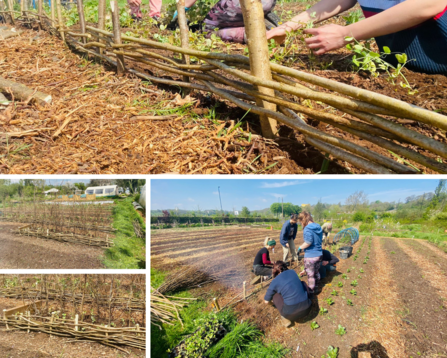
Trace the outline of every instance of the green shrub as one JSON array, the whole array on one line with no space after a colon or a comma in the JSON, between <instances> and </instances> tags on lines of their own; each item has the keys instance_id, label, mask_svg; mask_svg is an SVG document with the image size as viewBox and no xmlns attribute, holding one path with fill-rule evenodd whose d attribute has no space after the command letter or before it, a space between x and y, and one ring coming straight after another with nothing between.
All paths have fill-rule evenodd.
<instances>
[{"instance_id":1,"label":"green shrub","mask_svg":"<svg viewBox=\"0 0 447 358\"><path fill-rule=\"evenodd\" d=\"M353 216L353 218L352 218L354 222L361 222L365 221L365 214L362 212L356 212Z\"/></svg>"}]
</instances>

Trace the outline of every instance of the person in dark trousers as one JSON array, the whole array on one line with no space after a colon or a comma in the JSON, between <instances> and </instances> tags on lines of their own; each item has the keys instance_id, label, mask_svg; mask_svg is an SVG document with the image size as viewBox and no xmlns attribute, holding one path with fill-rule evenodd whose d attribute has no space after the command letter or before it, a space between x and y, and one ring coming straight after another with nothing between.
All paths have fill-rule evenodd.
<instances>
[{"instance_id":1,"label":"person in dark trousers","mask_svg":"<svg viewBox=\"0 0 447 358\"><path fill-rule=\"evenodd\" d=\"M283 224L282 229L280 235L280 242L283 247L283 260L285 263L290 252L291 259L298 261L298 257L296 253L296 250L294 241L296 237L298 229L297 221L298 221L298 214L291 214L290 219Z\"/></svg>"},{"instance_id":2,"label":"person in dark trousers","mask_svg":"<svg viewBox=\"0 0 447 358\"><path fill-rule=\"evenodd\" d=\"M299 248L297 254L304 250L304 263L305 271L301 272L300 275L307 274L308 278L308 285L312 293L314 293L317 287L318 282L320 279L319 271L322 260L322 244L323 232L319 224L315 223L310 213L306 212L299 213L298 219L301 223L303 227L303 233L304 243Z\"/></svg>"},{"instance_id":3,"label":"person in dark trousers","mask_svg":"<svg viewBox=\"0 0 447 358\"><path fill-rule=\"evenodd\" d=\"M276 241L267 237L264 242L264 247L259 250L255 257L253 265L253 272L257 277L250 283L255 284L260 281L261 275L266 280L270 279L272 275L272 268L273 262L270 261L269 251L273 249L276 245Z\"/></svg>"},{"instance_id":4,"label":"person in dark trousers","mask_svg":"<svg viewBox=\"0 0 447 358\"><path fill-rule=\"evenodd\" d=\"M291 326L292 322L304 317L310 312L312 302L309 298L309 290L306 284L300 280L296 272L292 270L288 270L286 263L282 261L276 261L273 267L273 276L274 278L269 287L264 298L266 305L272 301L280 313L282 322L286 328L287 327Z\"/></svg>"},{"instance_id":5,"label":"person in dark trousers","mask_svg":"<svg viewBox=\"0 0 447 358\"><path fill-rule=\"evenodd\" d=\"M327 272L336 270L336 264L340 261L337 257L327 250L322 250L323 254L322 261L319 271L320 275L320 279L326 278Z\"/></svg>"}]
</instances>

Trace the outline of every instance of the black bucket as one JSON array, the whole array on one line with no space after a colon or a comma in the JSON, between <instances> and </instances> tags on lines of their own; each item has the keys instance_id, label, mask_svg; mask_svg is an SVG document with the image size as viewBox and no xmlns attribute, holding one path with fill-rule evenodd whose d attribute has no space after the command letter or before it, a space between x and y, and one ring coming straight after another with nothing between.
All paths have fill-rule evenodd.
<instances>
[{"instance_id":1,"label":"black bucket","mask_svg":"<svg viewBox=\"0 0 447 358\"><path fill-rule=\"evenodd\" d=\"M341 250L348 251L348 254L351 255L353 250L352 246L344 246L346 247L342 247L338 250L343 251Z\"/></svg>"}]
</instances>

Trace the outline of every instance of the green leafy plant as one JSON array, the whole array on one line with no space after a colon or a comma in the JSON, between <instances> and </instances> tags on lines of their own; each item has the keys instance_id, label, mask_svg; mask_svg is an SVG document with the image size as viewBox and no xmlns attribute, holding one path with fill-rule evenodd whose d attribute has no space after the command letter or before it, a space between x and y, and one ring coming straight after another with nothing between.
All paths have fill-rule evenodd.
<instances>
[{"instance_id":1,"label":"green leafy plant","mask_svg":"<svg viewBox=\"0 0 447 358\"><path fill-rule=\"evenodd\" d=\"M345 279L349 278L348 277L346 274L342 274L342 278Z\"/></svg>"},{"instance_id":2,"label":"green leafy plant","mask_svg":"<svg viewBox=\"0 0 447 358\"><path fill-rule=\"evenodd\" d=\"M354 10L356 11L349 12L348 16L343 16L344 21L345 19L346 25L346 26L357 22L360 21L361 18L363 18L363 14L361 10Z\"/></svg>"},{"instance_id":3,"label":"green leafy plant","mask_svg":"<svg viewBox=\"0 0 447 358\"><path fill-rule=\"evenodd\" d=\"M395 85L395 79L400 77L403 81L399 83L402 88L408 89L408 94L413 94L417 93L417 90L413 90L405 76L403 75L402 70L408 62L408 57L405 53L399 54L394 54L398 62L397 68L391 65L391 64L385 61L386 56L392 55L391 50L385 46L382 53L377 53L371 50L371 43L368 41L362 45L352 37L347 37L346 41L355 43L353 44L347 44L346 48L355 54L352 58L352 62L360 72L360 70L369 72L374 78L379 76L378 70L384 70L388 75L388 81L394 85Z\"/></svg>"},{"instance_id":4,"label":"green leafy plant","mask_svg":"<svg viewBox=\"0 0 447 358\"><path fill-rule=\"evenodd\" d=\"M339 287L343 287L343 282L339 281L337 285Z\"/></svg>"},{"instance_id":5,"label":"green leafy plant","mask_svg":"<svg viewBox=\"0 0 447 358\"><path fill-rule=\"evenodd\" d=\"M353 303L351 299L347 299L347 303L349 306L353 306Z\"/></svg>"},{"instance_id":6,"label":"green leafy plant","mask_svg":"<svg viewBox=\"0 0 447 358\"><path fill-rule=\"evenodd\" d=\"M338 295L338 291L337 291L334 289L331 293L331 295L336 296Z\"/></svg>"},{"instance_id":7,"label":"green leafy plant","mask_svg":"<svg viewBox=\"0 0 447 358\"><path fill-rule=\"evenodd\" d=\"M353 295L357 295L357 291L354 289L353 289L349 292Z\"/></svg>"},{"instance_id":8,"label":"green leafy plant","mask_svg":"<svg viewBox=\"0 0 447 358\"><path fill-rule=\"evenodd\" d=\"M353 280L351 283L351 286L356 287L358 284L357 280Z\"/></svg>"},{"instance_id":9,"label":"green leafy plant","mask_svg":"<svg viewBox=\"0 0 447 358\"><path fill-rule=\"evenodd\" d=\"M312 331L319 328L320 326L315 322L317 321L313 321L311 324L311 329Z\"/></svg>"},{"instance_id":10,"label":"green leafy plant","mask_svg":"<svg viewBox=\"0 0 447 358\"><path fill-rule=\"evenodd\" d=\"M362 268L358 271L361 273L364 273L364 270Z\"/></svg>"},{"instance_id":11,"label":"green leafy plant","mask_svg":"<svg viewBox=\"0 0 447 358\"><path fill-rule=\"evenodd\" d=\"M349 269L347 269L347 273L350 273L351 270Z\"/></svg>"},{"instance_id":12,"label":"green leafy plant","mask_svg":"<svg viewBox=\"0 0 447 358\"><path fill-rule=\"evenodd\" d=\"M319 311L319 314L322 315L329 313L327 312L329 311L325 308L321 307Z\"/></svg>"},{"instance_id":13,"label":"green leafy plant","mask_svg":"<svg viewBox=\"0 0 447 358\"><path fill-rule=\"evenodd\" d=\"M329 297L325 299L326 303L329 305L335 304L334 303L335 301L330 297Z\"/></svg>"},{"instance_id":14,"label":"green leafy plant","mask_svg":"<svg viewBox=\"0 0 447 358\"><path fill-rule=\"evenodd\" d=\"M337 335L344 336L342 335L346 334L346 330L345 327L344 327L339 324L338 327L335 332Z\"/></svg>"},{"instance_id":15,"label":"green leafy plant","mask_svg":"<svg viewBox=\"0 0 447 358\"><path fill-rule=\"evenodd\" d=\"M320 358L338 358L339 348L336 348L332 346L329 346L326 352L327 353Z\"/></svg>"}]
</instances>

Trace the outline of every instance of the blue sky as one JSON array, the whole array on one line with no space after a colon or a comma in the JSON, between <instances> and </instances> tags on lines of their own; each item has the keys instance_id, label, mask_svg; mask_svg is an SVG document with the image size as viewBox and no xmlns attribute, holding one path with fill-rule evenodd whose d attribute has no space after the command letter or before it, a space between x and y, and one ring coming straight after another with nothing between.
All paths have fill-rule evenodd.
<instances>
[{"instance_id":1,"label":"blue sky","mask_svg":"<svg viewBox=\"0 0 447 358\"><path fill-rule=\"evenodd\" d=\"M434 191L439 181L438 179L309 179L297 180L239 179L151 179L151 210L170 209L197 210L199 205L200 210L213 209L220 209L218 186L220 188L223 210L239 210L245 205L251 210L257 210L266 208L283 197L285 202L291 202L295 204L316 204L320 198L325 203L344 203L347 197L356 191L361 190L367 193L369 201L400 201L404 202L406 197L413 195L418 195Z\"/></svg>"}]
</instances>

